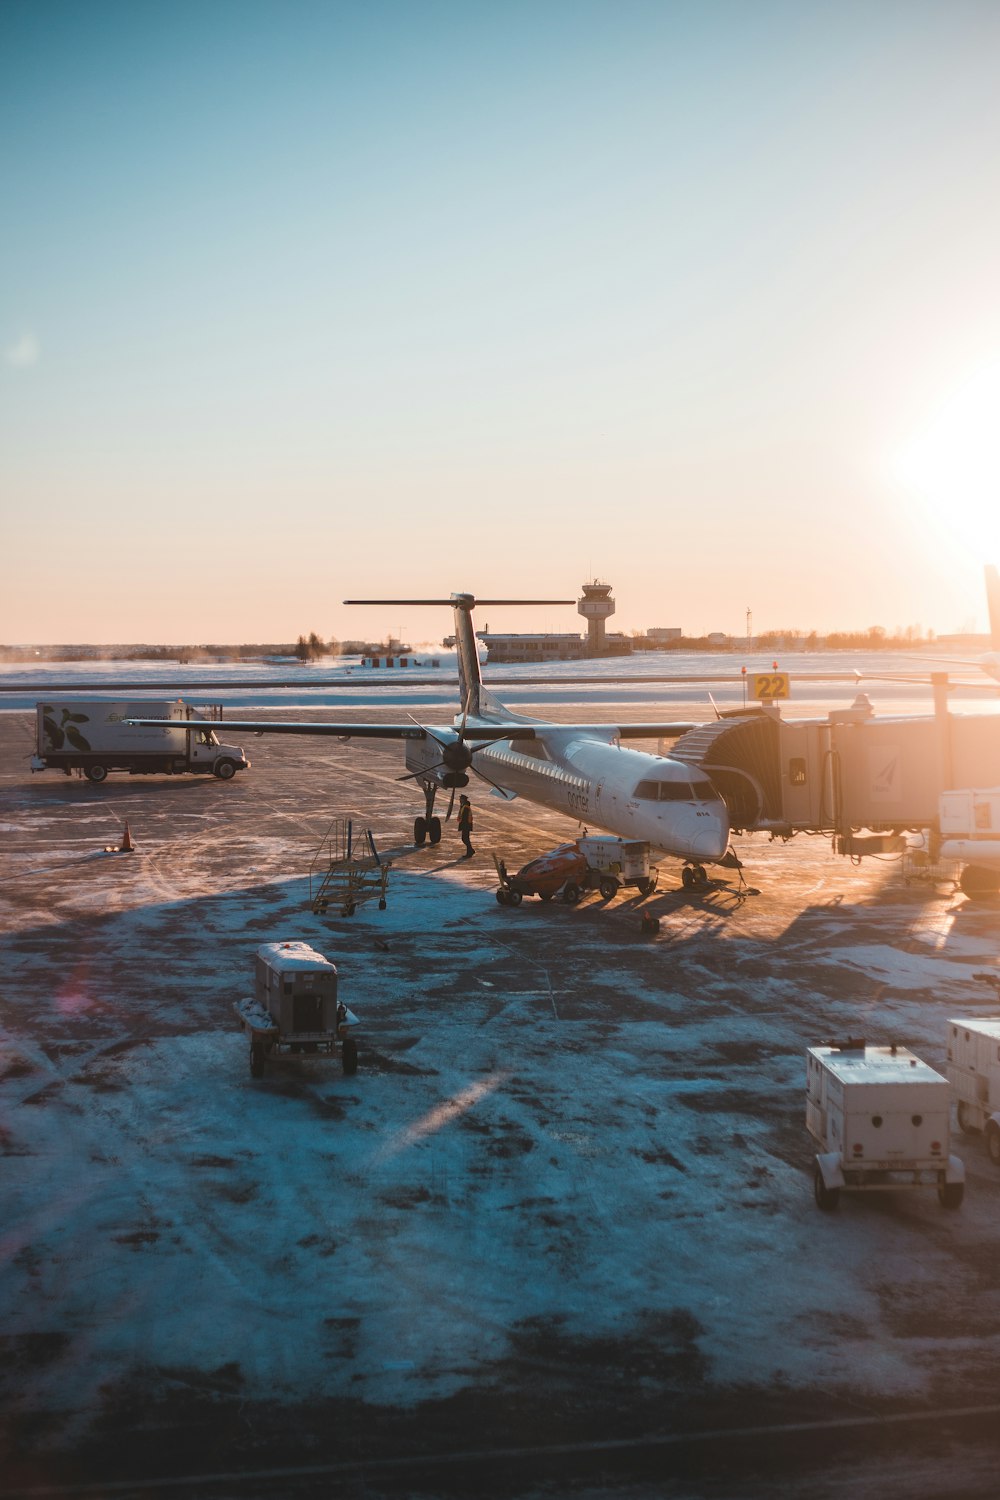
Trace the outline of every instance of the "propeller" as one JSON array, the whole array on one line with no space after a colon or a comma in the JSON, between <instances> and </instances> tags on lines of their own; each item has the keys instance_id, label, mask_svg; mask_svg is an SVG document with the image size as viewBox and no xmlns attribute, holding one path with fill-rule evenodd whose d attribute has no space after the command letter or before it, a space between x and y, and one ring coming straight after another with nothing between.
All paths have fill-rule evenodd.
<instances>
[{"instance_id":1,"label":"propeller","mask_svg":"<svg viewBox=\"0 0 1000 1500\"><path fill-rule=\"evenodd\" d=\"M441 757L438 762L396 778L400 781L416 779L443 768L446 772L441 784L452 789L445 821L452 817L456 789L468 785L470 771L505 796L505 790L473 764L473 757L477 752L501 741L505 737L500 733L494 738L470 746L466 738L466 729L472 697L471 690L464 704L461 722L457 730L458 739L446 742L425 726L420 725L426 736L434 741L440 749ZM414 723L420 724L411 714Z\"/></svg>"}]
</instances>

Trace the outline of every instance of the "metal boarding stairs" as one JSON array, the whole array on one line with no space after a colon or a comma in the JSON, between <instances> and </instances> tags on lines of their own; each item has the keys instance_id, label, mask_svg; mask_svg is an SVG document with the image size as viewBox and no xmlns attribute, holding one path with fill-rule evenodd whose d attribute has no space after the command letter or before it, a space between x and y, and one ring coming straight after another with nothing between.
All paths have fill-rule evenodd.
<instances>
[{"instance_id":1,"label":"metal boarding stairs","mask_svg":"<svg viewBox=\"0 0 1000 1500\"><path fill-rule=\"evenodd\" d=\"M352 819L334 819L329 826L313 858L309 871L309 906L316 915L323 915L332 907L337 907L341 916L351 916L362 902L377 898L379 910L385 910L387 903L387 889L391 863L380 856L370 829L356 829Z\"/></svg>"}]
</instances>

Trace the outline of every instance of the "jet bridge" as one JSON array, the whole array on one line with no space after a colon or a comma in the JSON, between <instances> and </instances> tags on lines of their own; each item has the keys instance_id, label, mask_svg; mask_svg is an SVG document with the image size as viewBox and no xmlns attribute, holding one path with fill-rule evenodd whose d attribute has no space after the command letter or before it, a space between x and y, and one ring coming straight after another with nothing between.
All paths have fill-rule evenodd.
<instances>
[{"instance_id":1,"label":"jet bridge","mask_svg":"<svg viewBox=\"0 0 1000 1500\"><path fill-rule=\"evenodd\" d=\"M1000 715L952 715L941 699L934 714L908 718L876 715L867 695L861 693L850 708L833 710L825 719L785 721L777 704L728 714L686 733L672 745L671 754L706 771L727 803L733 829L738 832L766 830L789 838L798 831L825 832L837 837L840 853L856 856L902 850L906 833L928 830L938 838L941 792L967 788L1000 786Z\"/></svg>"}]
</instances>

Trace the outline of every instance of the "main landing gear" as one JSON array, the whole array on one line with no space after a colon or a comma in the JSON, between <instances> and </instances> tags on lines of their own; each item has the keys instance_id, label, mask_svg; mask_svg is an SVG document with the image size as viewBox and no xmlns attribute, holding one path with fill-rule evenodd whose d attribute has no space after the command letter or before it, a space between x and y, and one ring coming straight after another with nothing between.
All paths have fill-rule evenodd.
<instances>
[{"instance_id":1,"label":"main landing gear","mask_svg":"<svg viewBox=\"0 0 1000 1500\"><path fill-rule=\"evenodd\" d=\"M705 890L709 884L709 878L703 866L698 864L684 866L681 876L683 888L690 890Z\"/></svg>"},{"instance_id":2,"label":"main landing gear","mask_svg":"<svg viewBox=\"0 0 1000 1500\"><path fill-rule=\"evenodd\" d=\"M424 785L425 805L425 815L417 817L414 822L414 844L419 847L428 842L433 845L439 843L441 839L441 819L433 814L433 810L436 791L435 785Z\"/></svg>"}]
</instances>

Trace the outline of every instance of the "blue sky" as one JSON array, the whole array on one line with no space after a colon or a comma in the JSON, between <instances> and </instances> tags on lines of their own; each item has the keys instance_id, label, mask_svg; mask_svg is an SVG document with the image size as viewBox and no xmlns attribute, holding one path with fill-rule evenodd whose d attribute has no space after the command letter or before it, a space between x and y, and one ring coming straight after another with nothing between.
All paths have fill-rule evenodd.
<instances>
[{"instance_id":1,"label":"blue sky","mask_svg":"<svg viewBox=\"0 0 1000 1500\"><path fill-rule=\"evenodd\" d=\"M83 3L8 0L0 10L0 336L1 640L281 640L309 630L342 636L401 622L341 608L345 595L572 594L594 572L614 582L620 626L742 631L748 606L758 627L984 626L981 562L1000 558L992 411L1000 404L1000 311L995 248L1000 238L1000 6L974 3L537 3L533 4Z\"/></svg>"}]
</instances>

